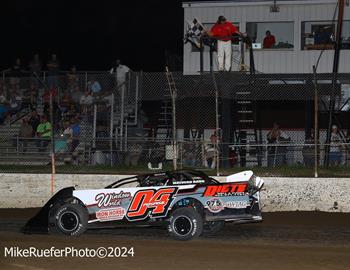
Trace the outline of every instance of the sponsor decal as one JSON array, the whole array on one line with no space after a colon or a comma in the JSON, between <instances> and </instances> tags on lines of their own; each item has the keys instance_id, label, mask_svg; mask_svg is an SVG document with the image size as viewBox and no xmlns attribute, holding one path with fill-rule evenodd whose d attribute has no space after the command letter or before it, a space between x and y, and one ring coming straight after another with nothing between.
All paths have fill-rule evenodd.
<instances>
[{"instance_id":1,"label":"sponsor decal","mask_svg":"<svg viewBox=\"0 0 350 270\"><path fill-rule=\"evenodd\" d=\"M240 209L248 207L249 205L247 201L227 201L229 202L225 202L224 205L225 208L231 208Z\"/></svg>"},{"instance_id":2,"label":"sponsor decal","mask_svg":"<svg viewBox=\"0 0 350 270\"><path fill-rule=\"evenodd\" d=\"M106 208L120 206L123 200L129 200L131 199L131 195L130 192L124 192L122 191L118 193L100 193L95 196L95 201L97 202L97 206L100 208Z\"/></svg>"},{"instance_id":3,"label":"sponsor decal","mask_svg":"<svg viewBox=\"0 0 350 270\"><path fill-rule=\"evenodd\" d=\"M183 184L181 185L188 184L194 184L205 183L205 180L201 179L193 179L193 180L177 181L173 181L173 185L179 185Z\"/></svg>"},{"instance_id":4,"label":"sponsor decal","mask_svg":"<svg viewBox=\"0 0 350 270\"><path fill-rule=\"evenodd\" d=\"M207 207L210 212L217 213L223 210L224 210L224 205L222 201L220 199L216 198L213 198L209 200L206 203Z\"/></svg>"},{"instance_id":5,"label":"sponsor decal","mask_svg":"<svg viewBox=\"0 0 350 270\"><path fill-rule=\"evenodd\" d=\"M151 189L141 190L136 192L127 212L126 217L130 220L141 220L145 219L149 216L150 217L162 217L167 216L168 208L174 196L176 195L178 188L173 187L171 188Z\"/></svg>"},{"instance_id":6,"label":"sponsor decal","mask_svg":"<svg viewBox=\"0 0 350 270\"><path fill-rule=\"evenodd\" d=\"M230 196L240 196L245 195L246 190L247 192L248 185L247 183L243 183L237 184L233 183L231 184L215 185L211 185L207 186L203 196L207 197L211 197Z\"/></svg>"},{"instance_id":7,"label":"sponsor decal","mask_svg":"<svg viewBox=\"0 0 350 270\"><path fill-rule=\"evenodd\" d=\"M124 208L120 207L115 207L117 208L110 208L102 209L97 212L96 213L96 218L100 220L100 221L119 220L124 218L126 212Z\"/></svg>"}]
</instances>

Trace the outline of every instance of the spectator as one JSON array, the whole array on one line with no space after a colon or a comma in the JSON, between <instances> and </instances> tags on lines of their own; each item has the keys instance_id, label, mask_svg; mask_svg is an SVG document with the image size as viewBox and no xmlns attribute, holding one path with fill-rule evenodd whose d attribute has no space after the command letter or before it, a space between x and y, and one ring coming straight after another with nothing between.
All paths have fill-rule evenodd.
<instances>
[{"instance_id":1,"label":"spectator","mask_svg":"<svg viewBox=\"0 0 350 270\"><path fill-rule=\"evenodd\" d=\"M33 131L33 135L32 137L34 136L38 126L40 124L40 120L36 110L33 110L31 113L30 117L28 123L29 121L29 123L32 127Z\"/></svg>"},{"instance_id":2,"label":"spectator","mask_svg":"<svg viewBox=\"0 0 350 270\"><path fill-rule=\"evenodd\" d=\"M56 54L52 54L50 59L47 65L48 71L48 84L49 88L53 89L58 87L58 77L60 69L60 65L58 60Z\"/></svg>"},{"instance_id":3,"label":"spectator","mask_svg":"<svg viewBox=\"0 0 350 270\"><path fill-rule=\"evenodd\" d=\"M89 88L91 92L95 95L98 95L101 91L102 89L100 84L96 79L95 77L90 83L89 81Z\"/></svg>"},{"instance_id":4,"label":"spectator","mask_svg":"<svg viewBox=\"0 0 350 270\"><path fill-rule=\"evenodd\" d=\"M74 64L71 68L70 72L67 74L68 86L69 91L72 92L75 88L75 87L79 86L79 77L77 73L77 70L75 65Z\"/></svg>"},{"instance_id":5,"label":"spectator","mask_svg":"<svg viewBox=\"0 0 350 270\"><path fill-rule=\"evenodd\" d=\"M215 130L212 135L210 137L210 144L206 145L205 150L205 154L206 164L208 168L212 168L212 169L216 167L216 159L218 146L217 145L217 135Z\"/></svg>"},{"instance_id":6,"label":"spectator","mask_svg":"<svg viewBox=\"0 0 350 270\"><path fill-rule=\"evenodd\" d=\"M341 161L341 138L338 132L338 129L336 125L333 125L332 128L331 136L330 141L329 160L331 166L336 166L340 165Z\"/></svg>"},{"instance_id":7,"label":"spectator","mask_svg":"<svg viewBox=\"0 0 350 270\"><path fill-rule=\"evenodd\" d=\"M13 93L11 97L9 102L10 104L10 114L13 115L18 113L21 108L21 100L20 96L17 95L17 93Z\"/></svg>"},{"instance_id":8,"label":"spectator","mask_svg":"<svg viewBox=\"0 0 350 270\"><path fill-rule=\"evenodd\" d=\"M40 120L40 124L37 127L37 137L39 138L37 141L37 147L38 147L40 152L44 151L47 146L49 143L49 139L51 138L52 134L52 126L45 115L43 116L42 116Z\"/></svg>"},{"instance_id":9,"label":"spectator","mask_svg":"<svg viewBox=\"0 0 350 270\"><path fill-rule=\"evenodd\" d=\"M30 72L33 73L37 74L37 76L41 76L40 75L42 68L42 63L40 59L38 54L36 54L32 57L34 58L30 61L29 68ZM35 78L35 82L37 81Z\"/></svg>"},{"instance_id":10,"label":"spectator","mask_svg":"<svg viewBox=\"0 0 350 270\"><path fill-rule=\"evenodd\" d=\"M8 114L8 110L7 106L3 103L0 102L0 125L4 123L6 119Z\"/></svg>"},{"instance_id":11,"label":"spectator","mask_svg":"<svg viewBox=\"0 0 350 270\"><path fill-rule=\"evenodd\" d=\"M232 36L235 34L241 34L236 27L223 16L219 16L217 22L211 29L210 35L211 35L217 38L217 46L219 70L222 71L231 71L232 55Z\"/></svg>"},{"instance_id":12,"label":"spectator","mask_svg":"<svg viewBox=\"0 0 350 270\"><path fill-rule=\"evenodd\" d=\"M79 144L79 139L81 130L79 122L79 120L76 116L75 118L71 119L71 127L73 135L72 142L71 151L73 152L75 149Z\"/></svg>"},{"instance_id":13,"label":"spectator","mask_svg":"<svg viewBox=\"0 0 350 270\"><path fill-rule=\"evenodd\" d=\"M125 90L125 86L127 75L130 71L130 68L125 65L122 65L122 63L120 59L116 60L116 64L115 68L112 68L110 72L111 74L116 73L115 75L117 79L117 90Z\"/></svg>"},{"instance_id":14,"label":"spectator","mask_svg":"<svg viewBox=\"0 0 350 270\"><path fill-rule=\"evenodd\" d=\"M304 164L306 167L310 167L314 166L315 162L315 146L314 131L311 131L310 137L309 135L305 141L306 146L305 144L303 147L302 152L303 156ZM318 154L319 152L319 148L317 148Z\"/></svg>"},{"instance_id":15,"label":"spectator","mask_svg":"<svg viewBox=\"0 0 350 270\"><path fill-rule=\"evenodd\" d=\"M93 103L93 97L92 97L90 92L88 91L86 91L84 95L80 98L80 104L82 113L86 113L88 112L90 108Z\"/></svg>"},{"instance_id":16,"label":"spectator","mask_svg":"<svg viewBox=\"0 0 350 270\"><path fill-rule=\"evenodd\" d=\"M29 97L30 103L31 105L35 105L37 103L38 95L38 85L36 83L32 82L30 86L29 93Z\"/></svg>"},{"instance_id":17,"label":"spectator","mask_svg":"<svg viewBox=\"0 0 350 270\"><path fill-rule=\"evenodd\" d=\"M273 36L269 30L267 30L266 33L266 35L263 41L263 48L274 48L272 47L276 44L276 40L274 34Z\"/></svg>"},{"instance_id":18,"label":"spectator","mask_svg":"<svg viewBox=\"0 0 350 270\"><path fill-rule=\"evenodd\" d=\"M278 146L274 145L276 146L268 146L267 150L268 152L268 166L270 167L274 167L279 165L286 164L287 147L285 146ZM267 140L268 144L282 144L287 142L290 141L290 138L285 132L281 131L279 124L275 122L273 125L273 129L269 131L267 135Z\"/></svg>"},{"instance_id":19,"label":"spectator","mask_svg":"<svg viewBox=\"0 0 350 270\"><path fill-rule=\"evenodd\" d=\"M64 129L63 133L63 137L64 137L66 141L66 145L69 152L73 151L72 150L73 133L73 130L71 126L69 121L65 121L63 125Z\"/></svg>"},{"instance_id":20,"label":"spectator","mask_svg":"<svg viewBox=\"0 0 350 270\"><path fill-rule=\"evenodd\" d=\"M74 89L73 93L72 91L72 100L77 106L80 102L80 100L83 95L79 88L79 86L76 86Z\"/></svg>"},{"instance_id":21,"label":"spectator","mask_svg":"<svg viewBox=\"0 0 350 270\"><path fill-rule=\"evenodd\" d=\"M317 44L330 44L332 43L331 34L324 29L324 27L320 27L316 33L315 32L314 43Z\"/></svg>"},{"instance_id":22,"label":"spectator","mask_svg":"<svg viewBox=\"0 0 350 270\"><path fill-rule=\"evenodd\" d=\"M21 125L19 133L19 140L23 148L23 152L25 152L28 144L28 139L32 138L33 136L33 129L29 122L27 118L24 118Z\"/></svg>"},{"instance_id":23,"label":"spectator","mask_svg":"<svg viewBox=\"0 0 350 270\"><path fill-rule=\"evenodd\" d=\"M7 101L6 94L2 91L0 91L0 103L3 104L7 103Z\"/></svg>"},{"instance_id":24,"label":"spectator","mask_svg":"<svg viewBox=\"0 0 350 270\"><path fill-rule=\"evenodd\" d=\"M20 82L21 78L23 75L24 71L22 67L21 60L20 58L17 58L14 64L10 69L10 82L12 90L13 91L18 91L20 88Z\"/></svg>"},{"instance_id":25,"label":"spectator","mask_svg":"<svg viewBox=\"0 0 350 270\"><path fill-rule=\"evenodd\" d=\"M142 145L136 142L132 142L130 146L129 150L126 155L125 160L125 165L128 166L137 166L141 155L142 149Z\"/></svg>"},{"instance_id":26,"label":"spectator","mask_svg":"<svg viewBox=\"0 0 350 270\"><path fill-rule=\"evenodd\" d=\"M63 114L67 112L70 107L71 103L72 103L72 99L70 95L66 92L63 95L63 96L60 101L60 109Z\"/></svg>"}]
</instances>

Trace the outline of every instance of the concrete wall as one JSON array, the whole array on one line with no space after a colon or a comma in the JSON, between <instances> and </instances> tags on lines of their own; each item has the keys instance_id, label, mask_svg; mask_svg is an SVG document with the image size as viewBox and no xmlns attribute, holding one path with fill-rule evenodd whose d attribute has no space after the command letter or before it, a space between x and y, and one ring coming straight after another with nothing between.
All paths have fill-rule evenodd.
<instances>
[{"instance_id":1,"label":"concrete wall","mask_svg":"<svg viewBox=\"0 0 350 270\"><path fill-rule=\"evenodd\" d=\"M289 178L269 177L264 179L266 184L262 193L263 210L266 212L283 211L309 211L350 212L350 178ZM0 208L19 208L40 207L51 197L50 190L50 174L0 174ZM64 187L74 186L78 189L99 188L106 186L116 180L128 176L122 175L56 175L55 184L55 192ZM225 180L221 176L218 180Z\"/></svg>"}]
</instances>

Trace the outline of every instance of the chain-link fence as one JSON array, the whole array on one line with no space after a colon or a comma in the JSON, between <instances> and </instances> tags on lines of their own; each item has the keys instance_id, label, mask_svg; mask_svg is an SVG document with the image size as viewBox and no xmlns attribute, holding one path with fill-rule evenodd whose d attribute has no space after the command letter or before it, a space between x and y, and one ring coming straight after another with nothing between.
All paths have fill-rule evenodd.
<instances>
[{"instance_id":1,"label":"chain-link fence","mask_svg":"<svg viewBox=\"0 0 350 270\"><path fill-rule=\"evenodd\" d=\"M342 175L350 174L347 170L349 162L349 124L350 74L318 74L315 78L314 74L253 74L229 72L205 73L198 75L184 75L179 72L163 72L155 73L129 72L122 74L106 72L68 72L51 75L44 72L26 77L8 77L4 74L0 83L0 172L28 171L51 172L52 162L58 173L93 172L97 173L114 172L131 173L178 168L190 168L206 170L216 174L225 174L246 168L265 169L267 173L283 173L289 171L298 175L314 175L315 165L337 170Z\"/></svg>"}]
</instances>

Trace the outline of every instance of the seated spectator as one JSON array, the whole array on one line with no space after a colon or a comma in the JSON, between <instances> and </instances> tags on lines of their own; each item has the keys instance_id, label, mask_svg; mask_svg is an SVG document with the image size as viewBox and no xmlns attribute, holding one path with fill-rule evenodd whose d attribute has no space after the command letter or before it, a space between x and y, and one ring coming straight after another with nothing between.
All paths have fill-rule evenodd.
<instances>
[{"instance_id":1,"label":"seated spectator","mask_svg":"<svg viewBox=\"0 0 350 270\"><path fill-rule=\"evenodd\" d=\"M35 136L35 133L40 122L40 120L36 110L33 110L31 113L30 118L29 116L29 121L28 121L30 125L31 125L33 130L33 134L32 137Z\"/></svg>"},{"instance_id":2,"label":"seated spectator","mask_svg":"<svg viewBox=\"0 0 350 270\"><path fill-rule=\"evenodd\" d=\"M8 102L6 96L6 95L2 90L0 93L0 103L3 104L4 104Z\"/></svg>"},{"instance_id":3,"label":"seated spectator","mask_svg":"<svg viewBox=\"0 0 350 270\"><path fill-rule=\"evenodd\" d=\"M21 144L23 148L23 152L25 152L28 144L28 140L26 139L29 139L33 137L33 129L31 125L29 123L29 119L25 118L22 121L22 122L19 133L19 141Z\"/></svg>"},{"instance_id":4,"label":"seated spectator","mask_svg":"<svg viewBox=\"0 0 350 270\"><path fill-rule=\"evenodd\" d=\"M69 121L65 121L63 125L64 129L64 130L60 138L56 140L55 141L55 151L57 154L61 154L67 152L71 152L71 146L73 134L73 132L70 126L70 122Z\"/></svg>"},{"instance_id":5,"label":"seated spectator","mask_svg":"<svg viewBox=\"0 0 350 270\"><path fill-rule=\"evenodd\" d=\"M98 95L100 93L102 89L100 83L94 78L93 80L89 82L89 90L91 91L93 95Z\"/></svg>"},{"instance_id":6,"label":"seated spectator","mask_svg":"<svg viewBox=\"0 0 350 270\"><path fill-rule=\"evenodd\" d=\"M90 108L93 103L93 97L92 97L90 92L88 91L86 91L84 95L80 98L80 102L81 110L83 113L87 113L88 112Z\"/></svg>"},{"instance_id":7,"label":"seated spectator","mask_svg":"<svg viewBox=\"0 0 350 270\"><path fill-rule=\"evenodd\" d=\"M128 166L137 166L141 155L142 149L142 145L138 143L134 142L129 146L129 150L127 152L125 159L125 165Z\"/></svg>"},{"instance_id":8,"label":"seated spectator","mask_svg":"<svg viewBox=\"0 0 350 270\"><path fill-rule=\"evenodd\" d=\"M102 99L102 101L104 101L107 105L107 107L110 107L111 106L113 101L113 97L112 93L107 93L109 94L105 94Z\"/></svg>"},{"instance_id":9,"label":"seated spectator","mask_svg":"<svg viewBox=\"0 0 350 270\"><path fill-rule=\"evenodd\" d=\"M20 99L18 99L16 94L13 94L11 97L9 102L10 104L9 109L10 107L10 112L11 116L17 113L21 108Z\"/></svg>"},{"instance_id":10,"label":"seated spectator","mask_svg":"<svg viewBox=\"0 0 350 270\"><path fill-rule=\"evenodd\" d=\"M38 95L38 89L35 83L31 83L29 90L29 99L31 104L34 105L37 103Z\"/></svg>"},{"instance_id":11,"label":"seated spectator","mask_svg":"<svg viewBox=\"0 0 350 270\"><path fill-rule=\"evenodd\" d=\"M272 47L276 44L276 40L274 34L273 36L269 30L267 32L266 30L266 35L263 41L263 48L274 48Z\"/></svg>"},{"instance_id":12,"label":"seated spectator","mask_svg":"<svg viewBox=\"0 0 350 270\"><path fill-rule=\"evenodd\" d=\"M72 118L76 115L78 111L75 105L76 104L71 104L67 112L66 113L66 118L68 119Z\"/></svg>"},{"instance_id":13,"label":"seated spectator","mask_svg":"<svg viewBox=\"0 0 350 270\"><path fill-rule=\"evenodd\" d=\"M37 137L41 139L38 139L37 142L37 146L41 152L45 150L45 149L49 143L49 139L51 138L52 134L52 126L45 115L41 117L40 122L40 123L37 128Z\"/></svg>"},{"instance_id":14,"label":"seated spectator","mask_svg":"<svg viewBox=\"0 0 350 270\"><path fill-rule=\"evenodd\" d=\"M64 129L63 134L64 138L66 138L67 146L69 151L71 151L72 147L73 133L73 131L72 126L71 126L69 121L65 121L63 125Z\"/></svg>"},{"instance_id":15,"label":"seated spectator","mask_svg":"<svg viewBox=\"0 0 350 270\"><path fill-rule=\"evenodd\" d=\"M7 106L3 103L0 102L0 125L4 123L8 115L8 110Z\"/></svg>"},{"instance_id":16,"label":"seated spectator","mask_svg":"<svg viewBox=\"0 0 350 270\"><path fill-rule=\"evenodd\" d=\"M71 119L71 127L73 135L73 136L71 149L72 153L79 144L79 139L81 130L79 122L79 120L76 116L75 118Z\"/></svg>"},{"instance_id":17,"label":"seated spectator","mask_svg":"<svg viewBox=\"0 0 350 270\"><path fill-rule=\"evenodd\" d=\"M62 112L62 113L66 113L69 109L72 102L71 96L66 92L63 96L60 101L60 108Z\"/></svg>"}]
</instances>

